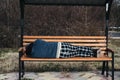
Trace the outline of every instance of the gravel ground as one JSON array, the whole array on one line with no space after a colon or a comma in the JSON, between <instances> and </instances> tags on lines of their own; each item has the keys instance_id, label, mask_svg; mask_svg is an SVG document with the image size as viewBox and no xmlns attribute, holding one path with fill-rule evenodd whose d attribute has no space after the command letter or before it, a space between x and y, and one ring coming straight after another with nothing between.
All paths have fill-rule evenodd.
<instances>
[{"instance_id":1,"label":"gravel ground","mask_svg":"<svg viewBox=\"0 0 120 80\"><path fill-rule=\"evenodd\" d=\"M39 72L41 73L37 72L36 73L34 72L26 72L25 77L24 75L23 80L111 80L111 79L110 75L109 77L102 76L100 73L100 72L95 71L93 72ZM0 80L18 80L18 72L10 72L12 73L8 73L0 74ZM120 72L115 72L115 80L120 80Z\"/></svg>"}]
</instances>

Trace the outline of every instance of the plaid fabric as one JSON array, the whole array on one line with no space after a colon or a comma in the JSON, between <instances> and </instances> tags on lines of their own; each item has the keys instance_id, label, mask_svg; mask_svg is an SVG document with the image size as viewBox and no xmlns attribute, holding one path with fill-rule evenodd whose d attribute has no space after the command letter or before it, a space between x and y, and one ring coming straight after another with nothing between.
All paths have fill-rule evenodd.
<instances>
[{"instance_id":1,"label":"plaid fabric","mask_svg":"<svg viewBox=\"0 0 120 80\"><path fill-rule=\"evenodd\" d=\"M94 54L91 48L89 47L80 46L76 46L72 45L69 43L62 42L61 44L60 57L61 58L65 58L76 57L80 56L78 57L93 57Z\"/></svg>"}]
</instances>

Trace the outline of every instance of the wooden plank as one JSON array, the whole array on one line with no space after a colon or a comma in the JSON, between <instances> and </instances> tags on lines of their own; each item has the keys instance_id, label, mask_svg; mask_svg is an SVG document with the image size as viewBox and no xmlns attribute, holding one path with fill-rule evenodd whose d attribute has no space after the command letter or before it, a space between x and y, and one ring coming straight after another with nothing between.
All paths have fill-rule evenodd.
<instances>
[{"instance_id":1,"label":"wooden plank","mask_svg":"<svg viewBox=\"0 0 120 80\"><path fill-rule=\"evenodd\" d=\"M106 50L106 46L94 46L88 45L88 47L91 47L97 49ZM30 43L24 43L23 46L25 46L29 44ZM76 46L80 46L78 45L76 44Z\"/></svg>"},{"instance_id":2,"label":"wooden plank","mask_svg":"<svg viewBox=\"0 0 120 80\"><path fill-rule=\"evenodd\" d=\"M106 50L106 46L94 46L88 45L88 47L91 47L97 49ZM29 44L30 43L24 43L23 46L25 46ZM76 44L76 46L80 46L78 45Z\"/></svg>"},{"instance_id":3,"label":"wooden plank","mask_svg":"<svg viewBox=\"0 0 120 80\"><path fill-rule=\"evenodd\" d=\"M63 39L61 38L66 39L72 38L73 39L77 39L82 38L80 39L85 38L91 38L98 39L96 38L101 39L106 39L106 37L104 36L23 36L23 38L30 39L57 39L58 38Z\"/></svg>"},{"instance_id":4,"label":"wooden plank","mask_svg":"<svg viewBox=\"0 0 120 80\"><path fill-rule=\"evenodd\" d=\"M77 43L78 44L73 43L72 45L81 46L91 46L95 47L93 46L98 47L105 47L107 45L105 44L90 44L92 43L87 44L83 44ZM23 46L25 46L29 44L30 43L23 43Z\"/></svg>"},{"instance_id":5,"label":"wooden plank","mask_svg":"<svg viewBox=\"0 0 120 80\"><path fill-rule=\"evenodd\" d=\"M84 44L80 43L82 44L77 43L76 45L75 43L72 45L84 46L102 46L102 47L107 45L103 43L104 44L100 43L102 44L94 44L89 43L87 44L88 43Z\"/></svg>"},{"instance_id":6,"label":"wooden plank","mask_svg":"<svg viewBox=\"0 0 120 80\"><path fill-rule=\"evenodd\" d=\"M73 40L69 39L61 39L63 40L55 39L42 39L49 42L88 42L88 43L92 42L96 43L94 42L106 42L106 40L75 40L71 39ZM33 42L37 39L23 39L23 42Z\"/></svg>"},{"instance_id":7,"label":"wooden plank","mask_svg":"<svg viewBox=\"0 0 120 80\"><path fill-rule=\"evenodd\" d=\"M31 58L24 55L25 56L22 56L21 60L24 61L112 61L112 58L108 57L102 57L98 58L92 57L81 57L67 58Z\"/></svg>"}]
</instances>

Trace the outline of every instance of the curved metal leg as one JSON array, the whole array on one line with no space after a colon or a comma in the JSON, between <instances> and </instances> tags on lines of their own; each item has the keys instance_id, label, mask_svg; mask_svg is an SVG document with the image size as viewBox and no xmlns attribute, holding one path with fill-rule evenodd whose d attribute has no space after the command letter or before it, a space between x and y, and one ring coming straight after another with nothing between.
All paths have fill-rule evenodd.
<instances>
[{"instance_id":1,"label":"curved metal leg","mask_svg":"<svg viewBox=\"0 0 120 80\"><path fill-rule=\"evenodd\" d=\"M21 68L22 64L21 61L20 57L21 59L21 54L19 52L19 80L21 80L21 72L22 68L21 70L22 66Z\"/></svg>"},{"instance_id":2,"label":"curved metal leg","mask_svg":"<svg viewBox=\"0 0 120 80\"><path fill-rule=\"evenodd\" d=\"M104 75L105 67L105 61L103 61L102 68L102 73L100 74Z\"/></svg>"},{"instance_id":3,"label":"curved metal leg","mask_svg":"<svg viewBox=\"0 0 120 80\"><path fill-rule=\"evenodd\" d=\"M106 61L106 77L108 77L109 66L108 65L108 61Z\"/></svg>"},{"instance_id":4,"label":"curved metal leg","mask_svg":"<svg viewBox=\"0 0 120 80\"><path fill-rule=\"evenodd\" d=\"M114 55L113 53L112 60L112 80L114 80Z\"/></svg>"},{"instance_id":5,"label":"curved metal leg","mask_svg":"<svg viewBox=\"0 0 120 80\"><path fill-rule=\"evenodd\" d=\"M25 73L24 69L25 71L24 66L24 61L22 61L21 65L22 63L22 77L23 77Z\"/></svg>"}]
</instances>

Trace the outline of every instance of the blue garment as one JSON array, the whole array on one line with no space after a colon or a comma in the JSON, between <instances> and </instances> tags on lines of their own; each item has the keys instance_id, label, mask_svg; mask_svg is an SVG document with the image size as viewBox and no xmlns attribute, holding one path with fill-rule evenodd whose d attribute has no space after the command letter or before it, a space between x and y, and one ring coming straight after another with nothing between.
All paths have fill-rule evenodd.
<instances>
[{"instance_id":1,"label":"blue garment","mask_svg":"<svg viewBox=\"0 0 120 80\"><path fill-rule=\"evenodd\" d=\"M57 56L56 57L57 53L57 50L58 42L46 42L42 40L38 39L36 41L32 43L27 46L26 47L26 52L27 56L35 58L56 58ZM61 44L61 48L59 58L63 58L74 57L79 57L77 56L82 57L97 57L97 50L99 49L96 49L96 50L89 47L81 46L76 46L69 44L71 43L66 43L62 42Z\"/></svg>"},{"instance_id":2,"label":"blue garment","mask_svg":"<svg viewBox=\"0 0 120 80\"><path fill-rule=\"evenodd\" d=\"M30 57L41 58L56 58L57 48L57 42L46 42L42 40L38 39L33 43L31 54Z\"/></svg>"}]
</instances>

